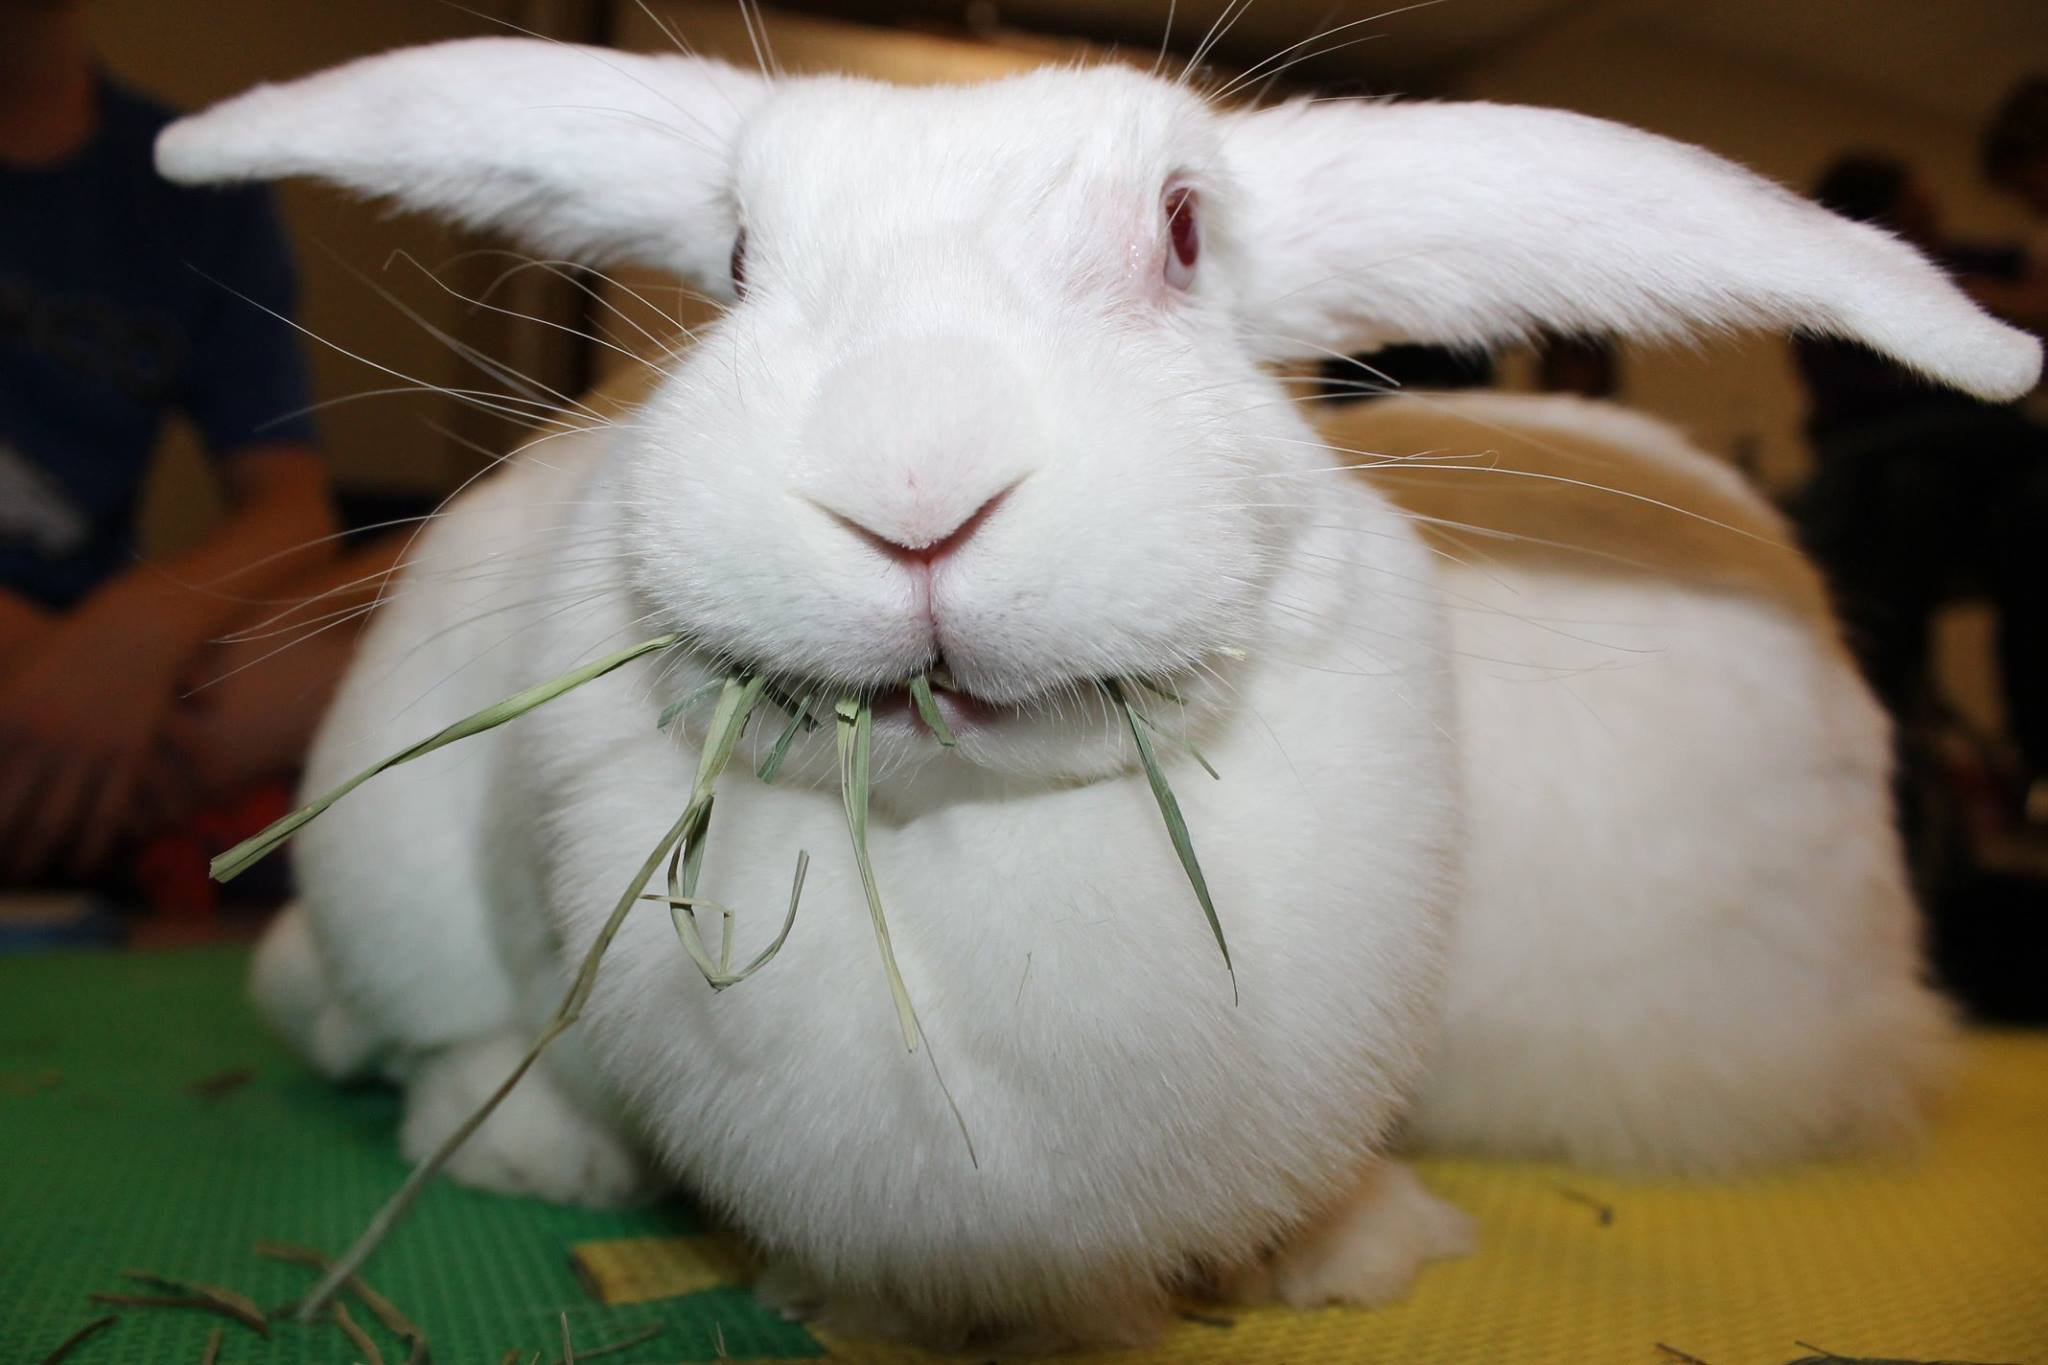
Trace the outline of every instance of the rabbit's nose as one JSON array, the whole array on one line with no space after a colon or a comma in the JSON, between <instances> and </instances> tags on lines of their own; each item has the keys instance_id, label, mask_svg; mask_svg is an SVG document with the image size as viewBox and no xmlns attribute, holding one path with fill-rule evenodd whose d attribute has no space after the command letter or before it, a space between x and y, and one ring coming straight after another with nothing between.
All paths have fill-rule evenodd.
<instances>
[{"instance_id":1,"label":"rabbit's nose","mask_svg":"<svg viewBox=\"0 0 2048 1365\"><path fill-rule=\"evenodd\" d=\"M993 494L963 516L935 526L924 520L850 514L829 508L824 509L855 534L891 558L910 565L930 567L954 553L977 533L1008 497L1014 484Z\"/></svg>"}]
</instances>

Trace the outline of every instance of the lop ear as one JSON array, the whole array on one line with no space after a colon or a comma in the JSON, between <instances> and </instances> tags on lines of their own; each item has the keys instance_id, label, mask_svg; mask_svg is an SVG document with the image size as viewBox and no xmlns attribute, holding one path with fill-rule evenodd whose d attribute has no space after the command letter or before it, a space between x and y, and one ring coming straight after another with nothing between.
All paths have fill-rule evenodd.
<instances>
[{"instance_id":1,"label":"lop ear","mask_svg":"<svg viewBox=\"0 0 2048 1365\"><path fill-rule=\"evenodd\" d=\"M1283 358L1404 341L1484 344L1541 328L1663 338L1698 328L1773 327L1855 339L1930 377L1988 399L2011 399L2032 388L2041 370L2040 343L1986 315L1914 249L1878 229L1846 220L1701 149L1577 114L1500 105L1329 102L1291 105L1233 116L1225 136L1230 171L1247 196L1241 242L1247 322L1268 354Z\"/></svg>"},{"instance_id":2,"label":"lop ear","mask_svg":"<svg viewBox=\"0 0 2048 1365\"><path fill-rule=\"evenodd\" d=\"M727 188L733 132L768 88L762 79L720 63L678 56L647 56L526 39L481 38L395 51L280 85L259 87L169 126L155 144L159 173L183 184L307 175L477 227L503 230L537 250L593 264L631 261L685 274L714 291L729 292L728 268L735 224Z\"/></svg>"}]
</instances>

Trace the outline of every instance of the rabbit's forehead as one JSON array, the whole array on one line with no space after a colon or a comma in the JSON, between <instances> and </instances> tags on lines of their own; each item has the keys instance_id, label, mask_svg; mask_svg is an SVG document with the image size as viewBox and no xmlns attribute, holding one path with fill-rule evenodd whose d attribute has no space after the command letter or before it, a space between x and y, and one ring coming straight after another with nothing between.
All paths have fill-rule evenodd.
<instances>
[{"instance_id":1,"label":"rabbit's forehead","mask_svg":"<svg viewBox=\"0 0 2048 1365\"><path fill-rule=\"evenodd\" d=\"M1214 160L1214 115L1198 95L1121 68L1047 69L980 85L908 87L845 79L799 80L781 87L750 119L737 148L734 185L745 218L788 227L819 217L841 225L850 217L909 228L1019 216L1073 222L1113 215L1126 198L1149 201L1166 176Z\"/></svg>"}]
</instances>

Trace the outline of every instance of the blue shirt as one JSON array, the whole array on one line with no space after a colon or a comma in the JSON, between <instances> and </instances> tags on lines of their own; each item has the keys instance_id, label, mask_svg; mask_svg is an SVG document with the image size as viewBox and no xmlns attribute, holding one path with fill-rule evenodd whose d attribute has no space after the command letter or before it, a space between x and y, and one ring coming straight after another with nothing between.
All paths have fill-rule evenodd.
<instances>
[{"instance_id":1,"label":"blue shirt","mask_svg":"<svg viewBox=\"0 0 2048 1365\"><path fill-rule=\"evenodd\" d=\"M66 608L133 562L136 510L144 476L165 416L178 411L192 419L215 457L261 443L313 441L305 375L296 333L263 309L291 316L295 289L291 259L265 188L181 188L160 179L153 169L153 142L173 113L103 77L99 82L98 127L89 144L64 162L31 168L0 163L0 585L54 609Z\"/></svg>"}]
</instances>

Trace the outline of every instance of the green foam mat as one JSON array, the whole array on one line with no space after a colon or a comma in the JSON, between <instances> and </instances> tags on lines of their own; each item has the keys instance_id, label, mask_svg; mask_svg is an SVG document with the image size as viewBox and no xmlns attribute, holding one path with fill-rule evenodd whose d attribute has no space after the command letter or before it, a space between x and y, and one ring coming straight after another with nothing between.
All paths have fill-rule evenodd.
<instances>
[{"instance_id":1,"label":"green foam mat","mask_svg":"<svg viewBox=\"0 0 2048 1365\"><path fill-rule=\"evenodd\" d=\"M154 1365L199 1361L216 1316L195 1311L106 1308L88 1302L90 1291L148 1292L120 1275L128 1267L232 1287L268 1307L288 1302L311 1284L311 1271L256 1256L257 1240L295 1242L338 1254L408 1172L396 1152L397 1095L387 1087L336 1088L313 1075L265 1032L245 1000L245 949L213 948L159 953L55 953L0 959L0 1362L36 1362L78 1327L111 1311L121 1320L81 1345L66 1365ZM568 1248L581 1240L686 1234L698 1226L686 1206L601 1213L476 1192L436 1181L364 1273L428 1332L437 1365L496 1362L512 1347L558 1355L558 1315L567 1312L577 1346L589 1350L659 1321L666 1329L644 1347L603 1358L610 1363L822 1356L822 1346L735 1287L616 1309L594 1303L572 1272ZM343 1362L358 1358L334 1326L276 1323L269 1341L228 1322L220 1364ZM359 1305L352 1314L376 1335L393 1365L405 1352ZM222 1080L211 1097L195 1084L248 1072L245 1083Z\"/></svg>"}]
</instances>

